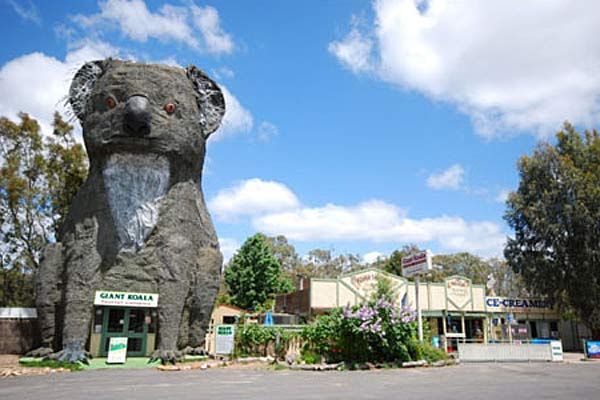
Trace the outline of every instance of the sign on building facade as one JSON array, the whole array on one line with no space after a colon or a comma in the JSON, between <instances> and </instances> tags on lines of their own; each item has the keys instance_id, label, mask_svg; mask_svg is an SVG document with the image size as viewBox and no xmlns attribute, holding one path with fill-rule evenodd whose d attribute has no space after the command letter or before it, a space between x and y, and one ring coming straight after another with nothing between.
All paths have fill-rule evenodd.
<instances>
[{"instance_id":1,"label":"sign on building facade","mask_svg":"<svg viewBox=\"0 0 600 400\"><path fill-rule=\"evenodd\" d=\"M446 297L449 303L453 305L458 309L462 310L463 309L472 302L472 292L471 281L470 279L458 276L452 276L445 280Z\"/></svg>"},{"instance_id":2,"label":"sign on building facade","mask_svg":"<svg viewBox=\"0 0 600 400\"><path fill-rule=\"evenodd\" d=\"M143 307L156 308L158 305L158 301L159 295L155 293L134 293L126 292L104 291L95 291L94 305L107 306L138 307Z\"/></svg>"},{"instance_id":3,"label":"sign on building facade","mask_svg":"<svg viewBox=\"0 0 600 400\"><path fill-rule=\"evenodd\" d=\"M491 297L489 296L485 298L485 303L487 311L500 312L536 312L551 311L553 307L552 303L544 300L538 299L509 298L507 297Z\"/></svg>"}]
</instances>

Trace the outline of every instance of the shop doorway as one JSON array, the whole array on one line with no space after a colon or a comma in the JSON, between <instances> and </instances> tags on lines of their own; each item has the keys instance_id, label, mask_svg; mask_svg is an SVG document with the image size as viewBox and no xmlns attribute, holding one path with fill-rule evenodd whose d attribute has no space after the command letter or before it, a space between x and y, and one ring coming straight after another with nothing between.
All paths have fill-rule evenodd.
<instances>
[{"instance_id":1,"label":"shop doorway","mask_svg":"<svg viewBox=\"0 0 600 400\"><path fill-rule=\"evenodd\" d=\"M108 353L109 343L111 337L128 337L127 352L127 357L146 356L146 346L149 323L152 320L148 309L142 308L103 307L103 312L102 335L100 345L100 355L105 358Z\"/></svg>"},{"instance_id":2,"label":"shop doorway","mask_svg":"<svg viewBox=\"0 0 600 400\"><path fill-rule=\"evenodd\" d=\"M466 338L474 342L478 342L483 343L484 341L483 323L483 319L479 318L473 319L469 318L469 319L465 318L465 322Z\"/></svg>"}]
</instances>

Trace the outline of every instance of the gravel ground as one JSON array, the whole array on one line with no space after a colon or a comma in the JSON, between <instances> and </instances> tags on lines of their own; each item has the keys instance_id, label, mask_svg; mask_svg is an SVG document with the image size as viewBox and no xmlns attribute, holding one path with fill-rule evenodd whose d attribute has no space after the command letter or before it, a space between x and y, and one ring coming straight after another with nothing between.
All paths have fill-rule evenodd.
<instances>
[{"instance_id":1,"label":"gravel ground","mask_svg":"<svg viewBox=\"0 0 600 400\"><path fill-rule=\"evenodd\" d=\"M260 369L244 369L214 368L206 370L198 370L165 372L154 369L132 370L98 370L37 376L22 376L0 379L0 399L92 399L96 400L121 398L132 399L167 398L188 399L262 399L266 398L305 399L452 399L484 399L488 400L539 399L600 399L600 363L575 363L467 364L453 367L331 372L279 371Z\"/></svg>"}]
</instances>

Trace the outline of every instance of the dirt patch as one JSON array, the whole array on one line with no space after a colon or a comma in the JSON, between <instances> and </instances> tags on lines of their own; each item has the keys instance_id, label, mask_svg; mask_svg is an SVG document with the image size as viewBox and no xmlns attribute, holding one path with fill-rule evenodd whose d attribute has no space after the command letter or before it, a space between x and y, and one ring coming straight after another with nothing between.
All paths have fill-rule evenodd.
<instances>
[{"instance_id":1,"label":"dirt patch","mask_svg":"<svg viewBox=\"0 0 600 400\"><path fill-rule=\"evenodd\" d=\"M17 355L13 355L3 354L1 355L0 356L0 368L10 368L19 367L19 358L22 356Z\"/></svg>"},{"instance_id":2,"label":"dirt patch","mask_svg":"<svg viewBox=\"0 0 600 400\"><path fill-rule=\"evenodd\" d=\"M4 378L13 376L34 375L44 375L57 372L62 372L69 371L68 369L60 368L54 368L44 367L38 368L24 367L19 364L19 360L21 356L17 355L0 355L0 378Z\"/></svg>"}]
</instances>

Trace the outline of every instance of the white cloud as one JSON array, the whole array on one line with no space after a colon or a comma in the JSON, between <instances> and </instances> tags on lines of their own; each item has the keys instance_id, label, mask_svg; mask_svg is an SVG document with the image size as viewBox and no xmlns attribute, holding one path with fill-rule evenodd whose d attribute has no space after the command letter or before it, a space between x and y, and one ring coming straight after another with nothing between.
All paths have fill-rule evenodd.
<instances>
[{"instance_id":1,"label":"white cloud","mask_svg":"<svg viewBox=\"0 0 600 400\"><path fill-rule=\"evenodd\" d=\"M469 251L484 255L499 255L505 241L505 235L498 224L487 221L478 221L470 222L458 217L446 216L418 219L410 218L400 209L394 205L377 200L373 200L353 206L343 206L328 204L322 207L308 208L300 208L294 210L257 216L252 219L253 225L256 229L270 235L282 234L290 239L302 241L365 240L376 242L405 243L416 243L437 242L444 249L454 251Z\"/></svg>"},{"instance_id":2,"label":"white cloud","mask_svg":"<svg viewBox=\"0 0 600 400\"><path fill-rule=\"evenodd\" d=\"M448 2L444 0L417 1L413 0L373 0L375 18L370 29L360 32L354 24L346 38L330 43L330 50L344 66L356 72L373 72L381 79L406 89L418 91L434 99L452 103L471 117L479 134L491 137L526 131L542 136L551 135L567 119L576 124L591 125L600 122L600 51L593 40L600 32L597 16L600 12L600 3L557 0L525 2L514 0L494 0L474 2Z\"/></svg>"},{"instance_id":3,"label":"white cloud","mask_svg":"<svg viewBox=\"0 0 600 400\"><path fill-rule=\"evenodd\" d=\"M234 48L234 43L230 35L222 29L218 12L215 8L209 6L199 7L190 2L188 7L163 4L156 12L150 11L143 0L109 0L99 3L100 13L89 15L77 15L73 17L73 21L95 34L101 34L104 29L117 25L123 35L135 41L144 42L151 38L164 42L179 42L192 48L201 50L213 54L231 53ZM203 40L198 40L199 36Z\"/></svg>"},{"instance_id":4,"label":"white cloud","mask_svg":"<svg viewBox=\"0 0 600 400\"><path fill-rule=\"evenodd\" d=\"M68 52L63 61L39 52L32 53L18 57L4 64L0 70L0 92L2 96L0 100L0 114L16 120L18 113L22 111L28 113L39 121L44 134L50 134L54 110L66 115L65 100L72 76L84 62L92 60L102 59L117 53L116 49L105 43L99 42L82 42L79 47Z\"/></svg>"},{"instance_id":5,"label":"white cloud","mask_svg":"<svg viewBox=\"0 0 600 400\"><path fill-rule=\"evenodd\" d=\"M495 199L496 202L501 203L506 203L507 199L508 201L508 198L509 194L510 196L511 190L507 189L501 189L498 193Z\"/></svg>"},{"instance_id":6,"label":"white cloud","mask_svg":"<svg viewBox=\"0 0 600 400\"><path fill-rule=\"evenodd\" d=\"M272 181L265 181L255 178L239 182L234 186L220 191L208 204L210 211L215 214L218 219L225 220L232 220L239 216L246 215L256 215L267 212L275 212L295 208L299 206L299 202L294 193L286 186L280 183Z\"/></svg>"},{"instance_id":7,"label":"white cloud","mask_svg":"<svg viewBox=\"0 0 600 400\"><path fill-rule=\"evenodd\" d=\"M240 247L240 243L234 238L219 238L219 242L220 250L223 255L224 264L226 264Z\"/></svg>"},{"instance_id":8,"label":"white cloud","mask_svg":"<svg viewBox=\"0 0 600 400\"><path fill-rule=\"evenodd\" d=\"M267 121L263 121L259 126L257 132L257 138L261 141L266 142L272 139L279 134L279 130L278 130L277 126Z\"/></svg>"},{"instance_id":9,"label":"white cloud","mask_svg":"<svg viewBox=\"0 0 600 400\"><path fill-rule=\"evenodd\" d=\"M348 206L329 204L318 207L303 206L296 196L285 184L255 178L240 182L232 187L222 190L208 202L210 211L220 220L230 222L241 216L249 217L253 228L268 235L285 235L288 239L302 241L368 241L378 243L424 243L436 242L443 250L454 251L469 251L485 256L501 256L506 236L499 224L488 221L467 221L460 217L443 215L438 217L416 219L409 217L406 211L395 205L375 199Z\"/></svg>"},{"instance_id":10,"label":"white cloud","mask_svg":"<svg viewBox=\"0 0 600 400\"><path fill-rule=\"evenodd\" d=\"M215 54L226 53L231 53L235 47L231 36L222 29L220 25L220 20L218 12L214 7L208 6L204 7L192 6L191 8L195 26L199 29L202 35L208 51Z\"/></svg>"},{"instance_id":11,"label":"white cloud","mask_svg":"<svg viewBox=\"0 0 600 400\"><path fill-rule=\"evenodd\" d=\"M219 128L210 139L214 140L218 140L240 133L247 133L252 130L254 123L252 114L245 108L241 104L237 98L230 92L226 86L220 84L225 100L226 110L225 115Z\"/></svg>"},{"instance_id":12,"label":"white cloud","mask_svg":"<svg viewBox=\"0 0 600 400\"><path fill-rule=\"evenodd\" d=\"M374 252L370 252L363 255L362 259L364 263L371 264L381 259L385 259L386 258L385 254L381 253L382 252L372 251Z\"/></svg>"},{"instance_id":13,"label":"white cloud","mask_svg":"<svg viewBox=\"0 0 600 400\"><path fill-rule=\"evenodd\" d=\"M447 169L438 173L434 173L430 175L427 179L427 186L433 189L438 190L449 189L456 190L460 189L463 184L464 180L464 176L465 172L463 167L459 164L455 164Z\"/></svg>"},{"instance_id":14,"label":"white cloud","mask_svg":"<svg viewBox=\"0 0 600 400\"><path fill-rule=\"evenodd\" d=\"M18 57L4 64L0 69L0 91L3 95L0 99L0 115L16 120L18 113L22 111L28 113L39 121L44 134L50 134L54 111L58 111L64 116L69 115L65 102L72 77L81 65L89 61L102 59L112 56L119 56L120 50L106 43L97 41L83 41L68 52L64 60L60 60L54 57L38 52L32 53ZM241 133L247 133L253 130L253 116L225 86L220 85L223 91L226 103L226 112L221 126L212 138L219 139ZM172 57L159 61L177 67L177 61Z\"/></svg>"},{"instance_id":15,"label":"white cloud","mask_svg":"<svg viewBox=\"0 0 600 400\"><path fill-rule=\"evenodd\" d=\"M37 8L30 0L25 1L21 0L18 2L15 0L7 0L7 3L12 6L13 10L23 19L27 21L30 21L38 25L41 25L42 21Z\"/></svg>"},{"instance_id":16,"label":"white cloud","mask_svg":"<svg viewBox=\"0 0 600 400\"><path fill-rule=\"evenodd\" d=\"M218 80L227 79L231 79L235 77L235 73L231 68L224 66L218 68L211 71L213 76Z\"/></svg>"},{"instance_id":17,"label":"white cloud","mask_svg":"<svg viewBox=\"0 0 600 400\"><path fill-rule=\"evenodd\" d=\"M357 28L353 28L343 40L330 43L328 47L329 52L336 56L341 63L355 73L364 72L371 70L372 64L370 59L373 45L372 41L361 34Z\"/></svg>"}]
</instances>

